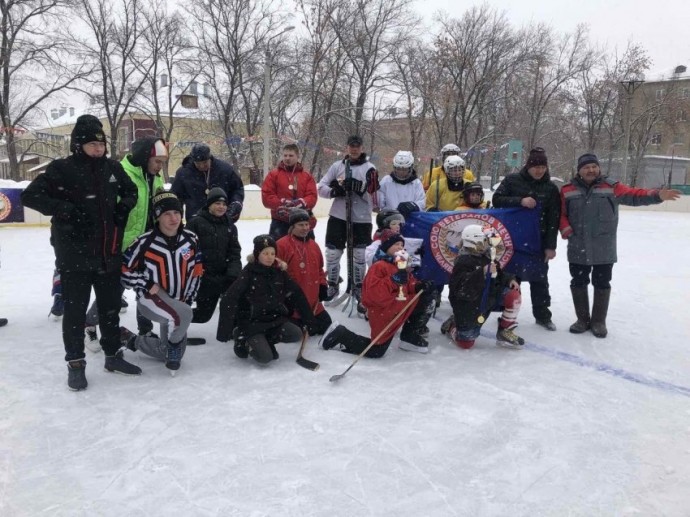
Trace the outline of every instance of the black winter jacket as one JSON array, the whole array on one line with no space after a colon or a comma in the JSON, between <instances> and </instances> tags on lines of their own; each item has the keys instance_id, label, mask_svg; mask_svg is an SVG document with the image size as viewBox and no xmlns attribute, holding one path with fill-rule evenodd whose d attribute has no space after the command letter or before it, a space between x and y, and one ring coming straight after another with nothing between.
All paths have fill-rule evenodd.
<instances>
[{"instance_id":1,"label":"black winter jacket","mask_svg":"<svg viewBox=\"0 0 690 517\"><path fill-rule=\"evenodd\" d=\"M63 159L57 159L49 164L45 173L39 175L23 192L21 198L24 205L51 217L51 243L55 250L57 269L62 272L80 272L104 270L108 272L120 271L122 261L121 250L124 229L129 211L135 206L137 199L137 188L125 172L120 163L108 158L92 158L80 153Z\"/></svg>"},{"instance_id":2,"label":"black winter jacket","mask_svg":"<svg viewBox=\"0 0 690 517\"><path fill-rule=\"evenodd\" d=\"M489 291L486 306L482 312L481 304L488 275L484 271L484 267L490 264L491 260L488 256L462 253L456 258L449 282L449 299L452 306L457 328L463 330L480 326L477 319L481 314L486 318L491 311L501 299L503 291L515 277L501 269L497 264L498 272L497 277L489 279Z\"/></svg>"},{"instance_id":3,"label":"black winter jacket","mask_svg":"<svg viewBox=\"0 0 690 517\"><path fill-rule=\"evenodd\" d=\"M549 171L539 180L532 179L525 167L517 173L508 175L501 183L494 193L492 199L492 203L495 208L503 208L520 207L522 199L526 197L533 197L541 205L540 224L540 229L542 250L547 249L556 250L559 224L560 220L560 197L558 187L551 181Z\"/></svg>"},{"instance_id":4,"label":"black winter jacket","mask_svg":"<svg viewBox=\"0 0 690 517\"><path fill-rule=\"evenodd\" d=\"M211 161L210 172L201 172L195 166L191 156L186 156L183 161L181 166L177 171L171 189L185 206L185 216L188 221L205 206L208 191L214 187L221 187L228 196L228 205L238 201L242 205L244 201L244 187L240 177L229 163L212 157Z\"/></svg>"},{"instance_id":5,"label":"black winter jacket","mask_svg":"<svg viewBox=\"0 0 690 517\"><path fill-rule=\"evenodd\" d=\"M227 281L231 283L239 276L242 269L241 260L241 248L238 238L237 227L226 217L217 217L209 213L208 209L204 208L187 223L186 228L196 233L199 239L199 247L202 253L204 269L203 283L210 280L221 282Z\"/></svg>"},{"instance_id":6,"label":"black winter jacket","mask_svg":"<svg viewBox=\"0 0 690 517\"><path fill-rule=\"evenodd\" d=\"M314 318L305 296L296 282L284 271L275 266L267 267L255 262L250 262L244 268L237 279L221 298L217 337L218 341L229 341L233 327L237 326L241 334L247 337L263 333L286 322L291 311L288 306L293 307L299 312L305 324L315 324Z\"/></svg>"}]
</instances>

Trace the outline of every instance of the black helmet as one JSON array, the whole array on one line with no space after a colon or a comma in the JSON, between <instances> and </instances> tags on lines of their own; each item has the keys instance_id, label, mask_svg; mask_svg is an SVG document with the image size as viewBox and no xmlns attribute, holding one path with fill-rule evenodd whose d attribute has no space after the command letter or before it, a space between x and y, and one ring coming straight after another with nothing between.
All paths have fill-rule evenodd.
<instances>
[{"instance_id":1,"label":"black helmet","mask_svg":"<svg viewBox=\"0 0 690 517\"><path fill-rule=\"evenodd\" d=\"M395 221L399 221L401 224L405 222L404 218L398 210L392 209L383 209L377 214L376 219L377 228L380 230L390 227L391 222Z\"/></svg>"},{"instance_id":2,"label":"black helmet","mask_svg":"<svg viewBox=\"0 0 690 517\"><path fill-rule=\"evenodd\" d=\"M464 185L463 189L463 193L464 203L469 206L476 207L480 206L484 199L484 192L483 188L481 184L477 182L469 182ZM474 204L470 204L469 199L469 193L476 192L480 194L480 198L479 202Z\"/></svg>"}]
</instances>

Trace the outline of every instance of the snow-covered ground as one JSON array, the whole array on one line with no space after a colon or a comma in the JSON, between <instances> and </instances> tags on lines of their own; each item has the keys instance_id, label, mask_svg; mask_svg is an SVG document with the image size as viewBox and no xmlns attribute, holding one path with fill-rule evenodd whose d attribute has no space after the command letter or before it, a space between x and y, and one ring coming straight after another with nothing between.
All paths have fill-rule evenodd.
<instances>
[{"instance_id":1,"label":"snow-covered ground","mask_svg":"<svg viewBox=\"0 0 690 517\"><path fill-rule=\"evenodd\" d=\"M234 357L231 344L215 342L215 322L192 326L191 335L205 337L209 344L188 349L177 377L172 378L162 364L134 352L127 357L145 370L141 377L125 377L103 372L103 354L87 354L88 391L68 392L59 324L48 317L53 256L46 228L1 228L0 314L11 321L0 333L0 515L5 516L437 516L690 516L690 326L688 316L690 273L690 215L628 211L620 214L619 257L614 273L608 339L570 335L566 329L574 320L563 240L551 274L555 333L534 325L526 285L519 332L529 343L523 352L497 348L490 337L497 322L492 316L474 350L459 350L439 333L440 321L432 320L431 351L426 357L392 348L382 360L363 359L337 384L327 380L346 369L355 356L319 349L313 337L304 355L322 365L315 373L296 366L297 345L279 345L281 359L265 369ZM268 221L241 221L240 234L245 252L251 250L251 237L268 229ZM332 315L352 328L366 334L367 323L334 310ZM135 329L134 310L123 315L123 324ZM326 225L323 219L317 228L317 241L322 243ZM446 300L437 316L441 321L451 312Z\"/></svg>"}]
</instances>

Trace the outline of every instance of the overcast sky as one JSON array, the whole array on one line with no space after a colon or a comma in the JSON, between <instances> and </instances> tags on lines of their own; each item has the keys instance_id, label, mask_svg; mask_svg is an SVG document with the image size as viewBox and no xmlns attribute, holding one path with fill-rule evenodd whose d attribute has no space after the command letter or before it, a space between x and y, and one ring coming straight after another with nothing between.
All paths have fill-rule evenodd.
<instances>
[{"instance_id":1,"label":"overcast sky","mask_svg":"<svg viewBox=\"0 0 690 517\"><path fill-rule=\"evenodd\" d=\"M647 49L652 60L651 72L666 72L680 64L690 65L690 8L686 0L551 0L489 0L489 5L505 12L515 25L520 26L532 21L549 23L560 31L571 31L581 22L589 25L591 39L609 48L624 49L630 40L640 43ZM460 17L468 7L482 2L459 2L455 0L416 0L418 10L430 24L436 11L443 10L454 17Z\"/></svg>"}]
</instances>

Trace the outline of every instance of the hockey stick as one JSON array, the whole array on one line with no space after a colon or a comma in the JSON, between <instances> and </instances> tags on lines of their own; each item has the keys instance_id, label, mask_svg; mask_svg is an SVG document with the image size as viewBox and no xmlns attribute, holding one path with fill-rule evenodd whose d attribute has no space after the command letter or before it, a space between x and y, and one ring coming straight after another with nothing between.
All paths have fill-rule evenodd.
<instances>
[{"instance_id":1,"label":"hockey stick","mask_svg":"<svg viewBox=\"0 0 690 517\"><path fill-rule=\"evenodd\" d=\"M346 193L346 244L347 250L346 261L348 278L345 296L338 304L347 299L347 302L341 312L345 312L350 305L350 310L348 317L352 315L352 308L356 303L354 293L354 255L353 244L354 238L352 224L352 216L353 192L349 187ZM352 171L350 161L348 158L345 162L345 181L349 185L352 179Z\"/></svg>"},{"instance_id":2,"label":"hockey stick","mask_svg":"<svg viewBox=\"0 0 690 517\"><path fill-rule=\"evenodd\" d=\"M303 367L312 371L318 370L320 366L319 363L314 362L307 359L302 356L303 352L305 348L309 335L305 326L303 329L303 336L300 348L296 360L297 364Z\"/></svg>"},{"instance_id":3,"label":"hockey stick","mask_svg":"<svg viewBox=\"0 0 690 517\"><path fill-rule=\"evenodd\" d=\"M364 356L391 327L400 317L403 313L404 314L415 301L419 299L424 290L422 289L400 310L384 328L376 337L372 339L368 346L363 350L346 370L341 374L334 375L328 380L331 382L335 382L343 378L349 370L353 368L358 361Z\"/></svg>"}]
</instances>

